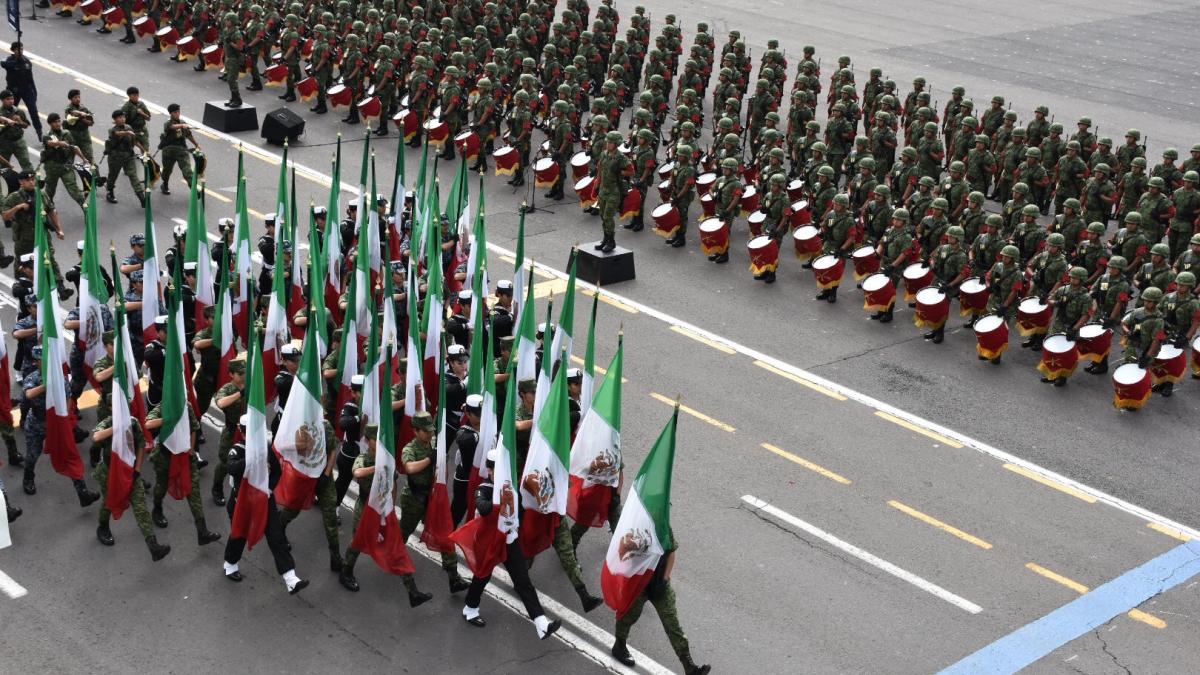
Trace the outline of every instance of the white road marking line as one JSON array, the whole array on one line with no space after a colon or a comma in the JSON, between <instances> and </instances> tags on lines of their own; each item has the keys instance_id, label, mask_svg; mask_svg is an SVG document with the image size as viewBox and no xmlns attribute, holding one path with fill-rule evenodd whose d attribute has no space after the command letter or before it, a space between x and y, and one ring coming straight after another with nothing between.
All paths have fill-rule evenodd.
<instances>
[{"instance_id":1,"label":"white road marking line","mask_svg":"<svg viewBox=\"0 0 1200 675\"><path fill-rule=\"evenodd\" d=\"M0 591L12 599L17 599L27 595L28 591L4 572L0 570Z\"/></svg>"},{"instance_id":2,"label":"white road marking line","mask_svg":"<svg viewBox=\"0 0 1200 675\"><path fill-rule=\"evenodd\" d=\"M1142 519L1174 529L1200 540L1200 529L1190 527L1023 459L976 439L925 419L850 388L795 366L636 301L600 288L600 293L668 324L692 331L718 343L722 343L744 355L832 390L870 408L884 412L953 439L968 447L1002 461L1018 465L1052 480L1061 482L1093 496L1101 502ZM79 71L27 51L25 55L39 65L93 82L97 87L123 97L123 91ZM301 164L294 164L296 171L332 182L332 177ZM233 145L251 147L250 143L225 133L213 131L215 135ZM569 277L566 273L540 263L534 263L535 270L540 270L562 279ZM487 248L501 255L516 256L512 250L490 243ZM256 152L282 160L280 156L259 146L253 146ZM165 107L141 98L153 110L166 115ZM578 280L578 289L596 291L596 285ZM204 126L195 118L183 117L184 121L193 126ZM342 189L357 192L358 186L343 182ZM10 43L0 40L0 50L12 51Z\"/></svg>"},{"instance_id":3,"label":"white road marking line","mask_svg":"<svg viewBox=\"0 0 1200 675\"><path fill-rule=\"evenodd\" d=\"M753 509L771 516L776 519L800 529L847 553L921 589L972 614L979 614L983 609L978 605L872 554L786 512L764 501L746 494L741 500Z\"/></svg>"}]
</instances>

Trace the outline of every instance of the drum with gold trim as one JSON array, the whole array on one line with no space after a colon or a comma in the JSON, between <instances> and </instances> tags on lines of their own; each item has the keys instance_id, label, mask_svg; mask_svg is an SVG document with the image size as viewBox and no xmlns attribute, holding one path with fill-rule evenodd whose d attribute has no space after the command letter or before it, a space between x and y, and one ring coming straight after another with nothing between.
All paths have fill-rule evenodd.
<instances>
[{"instance_id":1,"label":"drum with gold trim","mask_svg":"<svg viewBox=\"0 0 1200 675\"><path fill-rule=\"evenodd\" d=\"M822 248L822 243L819 229L811 225L807 225L796 228L793 232L793 238L796 258L802 261L807 261L817 256L820 252Z\"/></svg>"},{"instance_id":2,"label":"drum with gold trim","mask_svg":"<svg viewBox=\"0 0 1200 675\"><path fill-rule=\"evenodd\" d=\"M779 259L779 245L775 239L765 236L757 236L747 243L750 262L749 270L756 276L777 271Z\"/></svg>"},{"instance_id":3,"label":"drum with gold trim","mask_svg":"<svg viewBox=\"0 0 1200 675\"><path fill-rule=\"evenodd\" d=\"M642 193L637 187L631 187L627 192L623 199L619 219L626 220L640 213L641 207Z\"/></svg>"},{"instance_id":4,"label":"drum with gold trim","mask_svg":"<svg viewBox=\"0 0 1200 675\"><path fill-rule=\"evenodd\" d=\"M671 181L669 178L660 182L657 187L661 201L666 202L671 201L672 191L673 193Z\"/></svg>"},{"instance_id":5,"label":"drum with gold trim","mask_svg":"<svg viewBox=\"0 0 1200 675\"><path fill-rule=\"evenodd\" d=\"M979 277L970 277L963 281L959 288L960 315L965 316L982 314L986 309L990 295L990 290L986 283Z\"/></svg>"},{"instance_id":6,"label":"drum with gold trim","mask_svg":"<svg viewBox=\"0 0 1200 675\"><path fill-rule=\"evenodd\" d=\"M703 196L708 194L715 183L717 179L717 174L712 172L708 173L704 173L698 176L695 183L697 194Z\"/></svg>"},{"instance_id":7,"label":"drum with gold trim","mask_svg":"<svg viewBox=\"0 0 1200 675\"><path fill-rule=\"evenodd\" d=\"M579 199L581 208L586 209L594 206L597 200L597 185L593 176L586 176L575 183L574 189Z\"/></svg>"},{"instance_id":8,"label":"drum with gold trim","mask_svg":"<svg viewBox=\"0 0 1200 675\"><path fill-rule=\"evenodd\" d=\"M427 120L422 124L429 144L441 149L449 138L449 127L447 123L436 117Z\"/></svg>"},{"instance_id":9,"label":"drum with gold trim","mask_svg":"<svg viewBox=\"0 0 1200 675\"><path fill-rule=\"evenodd\" d=\"M655 207L651 214L654 225L654 231L658 234L667 237L673 236L677 231L681 222L681 217L677 208L672 204L668 202Z\"/></svg>"},{"instance_id":10,"label":"drum with gold trim","mask_svg":"<svg viewBox=\"0 0 1200 675\"><path fill-rule=\"evenodd\" d=\"M133 27L136 35L140 38L155 34L158 29L157 25L152 17L146 16L142 16L134 20Z\"/></svg>"},{"instance_id":11,"label":"drum with gold trim","mask_svg":"<svg viewBox=\"0 0 1200 675\"><path fill-rule=\"evenodd\" d=\"M102 3L98 0L83 0L79 6L80 9L84 18L89 20L100 17L104 10Z\"/></svg>"},{"instance_id":12,"label":"drum with gold trim","mask_svg":"<svg viewBox=\"0 0 1200 675\"><path fill-rule=\"evenodd\" d=\"M740 213L744 216L758 209L760 202L760 198L754 185L747 185L743 190L740 200Z\"/></svg>"},{"instance_id":13,"label":"drum with gold trim","mask_svg":"<svg viewBox=\"0 0 1200 675\"><path fill-rule=\"evenodd\" d=\"M1079 352L1076 342L1071 340L1065 334L1053 334L1045 338L1042 345L1041 358L1037 368L1047 379L1056 380L1068 377L1074 373L1079 361Z\"/></svg>"},{"instance_id":14,"label":"drum with gold trim","mask_svg":"<svg viewBox=\"0 0 1200 675\"><path fill-rule=\"evenodd\" d=\"M201 50L201 57L207 67L218 69L223 68L223 47L218 44L213 44L205 46Z\"/></svg>"},{"instance_id":15,"label":"drum with gold trim","mask_svg":"<svg viewBox=\"0 0 1200 675\"><path fill-rule=\"evenodd\" d=\"M466 130L455 136L454 141L455 148L469 161L477 160L480 149L480 136L475 132L470 130Z\"/></svg>"},{"instance_id":16,"label":"drum with gold trim","mask_svg":"<svg viewBox=\"0 0 1200 675\"><path fill-rule=\"evenodd\" d=\"M804 188L804 180L798 178L790 181L785 188L789 201L794 202L801 200Z\"/></svg>"},{"instance_id":17,"label":"drum with gold trim","mask_svg":"<svg viewBox=\"0 0 1200 675\"><path fill-rule=\"evenodd\" d=\"M990 361L994 364L998 363L1003 353L1007 350L1009 342L1009 331L1008 326L1004 318L993 314L989 314L976 320L972 327L977 339L976 347L978 355L982 358Z\"/></svg>"},{"instance_id":18,"label":"drum with gold trim","mask_svg":"<svg viewBox=\"0 0 1200 675\"><path fill-rule=\"evenodd\" d=\"M393 123L401 133L405 140L409 141L418 133L420 125L420 121L416 112L410 109L404 109L396 113L392 119Z\"/></svg>"},{"instance_id":19,"label":"drum with gold trim","mask_svg":"<svg viewBox=\"0 0 1200 675\"><path fill-rule=\"evenodd\" d=\"M536 161L534 164L535 186L539 188L552 188L558 180L560 173L560 169L558 164L552 157L545 157Z\"/></svg>"},{"instance_id":20,"label":"drum with gold trim","mask_svg":"<svg viewBox=\"0 0 1200 675\"><path fill-rule=\"evenodd\" d=\"M845 269L845 260L838 256L827 254L813 259L812 268L817 285L820 289L825 290L836 288L840 285Z\"/></svg>"},{"instance_id":21,"label":"drum with gold trim","mask_svg":"<svg viewBox=\"0 0 1200 675\"><path fill-rule=\"evenodd\" d=\"M126 23L127 19L123 10L119 5L114 5L102 11L102 17L104 25L108 27L122 26Z\"/></svg>"},{"instance_id":22,"label":"drum with gold trim","mask_svg":"<svg viewBox=\"0 0 1200 675\"><path fill-rule=\"evenodd\" d=\"M813 215L808 200L801 199L793 201L789 207L791 224L795 227L811 224L813 221Z\"/></svg>"},{"instance_id":23,"label":"drum with gold trim","mask_svg":"<svg viewBox=\"0 0 1200 675\"><path fill-rule=\"evenodd\" d=\"M1143 407L1150 397L1152 386L1150 372L1140 367L1135 363L1127 363L1119 366L1114 370L1112 378L1114 389L1114 406L1119 409L1126 410L1137 410Z\"/></svg>"},{"instance_id":24,"label":"drum with gold trim","mask_svg":"<svg viewBox=\"0 0 1200 675\"><path fill-rule=\"evenodd\" d=\"M351 89L345 85L341 84L335 84L327 90L327 99L331 107L334 109L351 106L353 93Z\"/></svg>"},{"instance_id":25,"label":"drum with gold trim","mask_svg":"<svg viewBox=\"0 0 1200 675\"><path fill-rule=\"evenodd\" d=\"M158 41L160 49L165 49L176 45L178 38L178 30L173 26L168 25L157 29L155 32L155 39Z\"/></svg>"},{"instance_id":26,"label":"drum with gold trim","mask_svg":"<svg viewBox=\"0 0 1200 675\"><path fill-rule=\"evenodd\" d=\"M902 275L904 281L906 302L910 303L914 302L917 293L922 289L930 285L933 280L933 270L928 265L919 262L910 264L903 270Z\"/></svg>"},{"instance_id":27,"label":"drum with gold trim","mask_svg":"<svg viewBox=\"0 0 1200 675\"><path fill-rule=\"evenodd\" d=\"M573 180L578 181L589 175L590 171L591 156L587 152L581 151L575 153L571 158L570 162Z\"/></svg>"},{"instance_id":28,"label":"drum with gold trim","mask_svg":"<svg viewBox=\"0 0 1200 675\"><path fill-rule=\"evenodd\" d=\"M765 211L757 210L747 216L747 222L751 237L758 237L764 233L764 227L767 215Z\"/></svg>"},{"instance_id":29,"label":"drum with gold trim","mask_svg":"<svg viewBox=\"0 0 1200 675\"><path fill-rule=\"evenodd\" d=\"M856 281L860 281L879 270L880 262L879 258L873 246L862 246L854 250L851 255L851 260L854 270L854 277Z\"/></svg>"},{"instance_id":30,"label":"drum with gold trim","mask_svg":"<svg viewBox=\"0 0 1200 675\"><path fill-rule=\"evenodd\" d=\"M896 288L890 276L880 273L875 273L863 279L861 287L864 293L864 310L872 312L886 312L894 306L896 295Z\"/></svg>"},{"instance_id":31,"label":"drum with gold trim","mask_svg":"<svg viewBox=\"0 0 1200 675\"><path fill-rule=\"evenodd\" d=\"M263 73L263 83L267 86L282 86L286 83L288 72L288 65L281 63L275 63L266 68Z\"/></svg>"},{"instance_id":32,"label":"drum with gold trim","mask_svg":"<svg viewBox=\"0 0 1200 675\"><path fill-rule=\"evenodd\" d=\"M710 218L701 222L699 226L701 249L707 255L722 254L728 251L730 228L728 223L718 218Z\"/></svg>"},{"instance_id":33,"label":"drum with gold trim","mask_svg":"<svg viewBox=\"0 0 1200 675\"><path fill-rule=\"evenodd\" d=\"M1188 366L1187 356L1184 350L1164 342L1160 347L1158 354L1153 360L1150 366L1150 371L1153 383L1156 386L1167 383L1176 384L1183 378Z\"/></svg>"},{"instance_id":34,"label":"drum with gold trim","mask_svg":"<svg viewBox=\"0 0 1200 675\"><path fill-rule=\"evenodd\" d=\"M201 46L199 41L193 35L187 35L178 39L176 43L177 53L176 57L178 61L186 61L194 57L198 56ZM286 65L283 73L286 78Z\"/></svg>"},{"instance_id":35,"label":"drum with gold trim","mask_svg":"<svg viewBox=\"0 0 1200 675\"><path fill-rule=\"evenodd\" d=\"M1098 323L1089 323L1079 328L1077 341L1080 355L1080 359L1095 362L1101 361L1110 355L1113 331Z\"/></svg>"},{"instance_id":36,"label":"drum with gold trim","mask_svg":"<svg viewBox=\"0 0 1200 675\"><path fill-rule=\"evenodd\" d=\"M948 317L950 301L948 295L935 286L928 286L919 290L915 295L916 309L914 315L914 322L917 327L935 330L944 326Z\"/></svg>"},{"instance_id":37,"label":"drum with gold trim","mask_svg":"<svg viewBox=\"0 0 1200 675\"><path fill-rule=\"evenodd\" d=\"M1048 330L1052 317L1052 308L1037 297L1030 297L1022 300L1018 303L1017 324L1019 333L1026 337L1033 335L1044 335Z\"/></svg>"}]
</instances>

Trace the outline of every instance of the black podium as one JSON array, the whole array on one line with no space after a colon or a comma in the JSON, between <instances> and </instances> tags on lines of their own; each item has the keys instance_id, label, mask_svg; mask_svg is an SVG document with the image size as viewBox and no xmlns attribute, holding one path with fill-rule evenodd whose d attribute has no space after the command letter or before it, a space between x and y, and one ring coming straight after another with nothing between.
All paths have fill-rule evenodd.
<instances>
[{"instance_id":1,"label":"black podium","mask_svg":"<svg viewBox=\"0 0 1200 675\"><path fill-rule=\"evenodd\" d=\"M603 253L594 249L594 241L580 246L576 255L576 273L578 278L605 288L612 284L635 279L634 251L619 246L609 253Z\"/></svg>"},{"instance_id":2,"label":"black podium","mask_svg":"<svg viewBox=\"0 0 1200 675\"><path fill-rule=\"evenodd\" d=\"M256 131L259 127L257 114L255 106L244 104L238 108L228 108L220 101L210 101L206 103L203 118L203 125L222 132L229 133Z\"/></svg>"}]
</instances>

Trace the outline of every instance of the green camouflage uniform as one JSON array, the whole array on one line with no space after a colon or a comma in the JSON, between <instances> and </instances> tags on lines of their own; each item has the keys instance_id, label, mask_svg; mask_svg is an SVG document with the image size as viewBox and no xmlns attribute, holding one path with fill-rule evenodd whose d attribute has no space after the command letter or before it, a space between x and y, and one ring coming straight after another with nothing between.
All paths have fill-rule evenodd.
<instances>
[{"instance_id":1,"label":"green camouflage uniform","mask_svg":"<svg viewBox=\"0 0 1200 675\"><path fill-rule=\"evenodd\" d=\"M101 495L99 514L99 525L108 527L112 513L107 506L107 495L109 471L111 460L111 437L97 444L101 449L101 460L91 474L98 484ZM150 540L154 535L150 512L146 505L144 484L139 474L135 471L132 482L132 490L129 497L129 505L139 529L146 540ZM135 448L143 441L142 430L136 418L130 418L131 434ZM112 424L111 417L104 416L93 431L101 431L109 429Z\"/></svg>"},{"instance_id":2,"label":"green camouflage uniform","mask_svg":"<svg viewBox=\"0 0 1200 675\"><path fill-rule=\"evenodd\" d=\"M163 185L167 183L175 166L178 165L180 171L186 184L190 187L193 179L190 153L188 149L188 142L193 140L191 129L172 129L175 124L185 124L182 120L176 121L168 117L163 127L163 131L160 136L159 147L162 157L161 178Z\"/></svg>"},{"instance_id":3,"label":"green camouflage uniform","mask_svg":"<svg viewBox=\"0 0 1200 675\"><path fill-rule=\"evenodd\" d=\"M115 182L119 173L124 172L128 179L131 186L140 199L144 199L145 194L141 177L140 167L134 155L134 138L117 135L118 132L137 131L127 124L121 125L115 124L110 130L109 137L106 143L106 151L108 155L108 173L106 190L111 194L114 190ZM148 140L142 148L148 147Z\"/></svg>"},{"instance_id":4,"label":"green camouflage uniform","mask_svg":"<svg viewBox=\"0 0 1200 675\"><path fill-rule=\"evenodd\" d=\"M317 505L321 512L324 531L329 549L331 558L340 561L340 551L337 512L338 503L336 489L334 481L330 476L323 474L317 479L315 496ZM331 424L326 419L324 422L325 440L327 451L337 449L336 435ZM281 525L286 528L288 524L298 516L301 511L282 507L280 511ZM335 461L336 454L327 457L327 461Z\"/></svg>"},{"instance_id":5,"label":"green camouflage uniform","mask_svg":"<svg viewBox=\"0 0 1200 675\"><path fill-rule=\"evenodd\" d=\"M57 184L61 181L69 196L82 208L84 203L84 192L80 189L77 179L77 175L72 164L72 159L75 155L73 147L63 148L57 147L53 148L44 146L41 155L45 176L45 194L52 199L56 196ZM56 132L53 128L46 130L45 138L60 141L74 146L74 140L72 134L64 129Z\"/></svg>"},{"instance_id":6,"label":"green camouflage uniform","mask_svg":"<svg viewBox=\"0 0 1200 675\"><path fill-rule=\"evenodd\" d=\"M171 452L161 443L161 438L157 438L152 458L155 476L153 494L154 510L161 510L164 499L167 494L171 456ZM200 493L200 483L198 462L194 451L189 451L189 455L191 490L186 499L198 532L208 532ZM190 430L194 433L200 431L200 423L189 406L185 405L188 415ZM161 418L161 405L156 405L147 415L147 421Z\"/></svg>"},{"instance_id":7,"label":"green camouflage uniform","mask_svg":"<svg viewBox=\"0 0 1200 675\"><path fill-rule=\"evenodd\" d=\"M612 236L615 231L615 220L619 213L624 195L624 172L631 164L629 159L618 151L606 152L599 157L597 173L600 180L600 189L597 196L604 234Z\"/></svg>"},{"instance_id":8,"label":"green camouflage uniform","mask_svg":"<svg viewBox=\"0 0 1200 675\"><path fill-rule=\"evenodd\" d=\"M5 105L0 107L0 117L19 119L23 122L23 126L9 125L0 126L0 159L9 160L14 156L23 171L34 171L34 166L29 157L28 150L24 137L24 128L29 126L29 120L24 111L14 106Z\"/></svg>"},{"instance_id":9,"label":"green camouflage uniform","mask_svg":"<svg viewBox=\"0 0 1200 675\"><path fill-rule=\"evenodd\" d=\"M685 663L691 663L690 645L680 623L677 610L675 594L669 580L663 578L668 557L678 548L678 541L672 534L669 549L664 551L654 576L646 588L633 602L625 614L616 621L615 638L622 642L626 641L634 624L638 621L647 601L651 602L658 614L669 641L678 658Z\"/></svg>"}]
</instances>

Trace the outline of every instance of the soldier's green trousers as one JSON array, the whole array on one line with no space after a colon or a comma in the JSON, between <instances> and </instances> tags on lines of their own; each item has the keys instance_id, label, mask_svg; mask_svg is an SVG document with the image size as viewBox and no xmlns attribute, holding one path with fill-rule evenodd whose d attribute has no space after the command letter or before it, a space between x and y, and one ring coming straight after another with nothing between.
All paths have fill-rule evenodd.
<instances>
[{"instance_id":1,"label":"soldier's green trousers","mask_svg":"<svg viewBox=\"0 0 1200 675\"><path fill-rule=\"evenodd\" d=\"M573 527L567 524L567 520L564 516L559 522L554 534L553 546L563 570L574 588L578 589L585 586L581 569L575 551L575 540L572 533Z\"/></svg>"},{"instance_id":2,"label":"soldier's green trousers","mask_svg":"<svg viewBox=\"0 0 1200 675\"><path fill-rule=\"evenodd\" d=\"M317 480L316 493L316 501L321 513L325 534L331 554L340 554L338 525L337 520L337 505L335 482L330 478L323 476ZM280 522L284 528L300 514L299 510L283 508L280 512Z\"/></svg>"},{"instance_id":3,"label":"soldier's green trousers","mask_svg":"<svg viewBox=\"0 0 1200 675\"><path fill-rule=\"evenodd\" d=\"M89 165L95 165L93 150L93 143L90 134L81 139L79 134L73 133L72 136L74 142L86 159Z\"/></svg>"},{"instance_id":4,"label":"soldier's green trousers","mask_svg":"<svg viewBox=\"0 0 1200 675\"><path fill-rule=\"evenodd\" d=\"M130 507L138 527L145 539L149 540L155 536L152 524L150 512L146 504L144 483L136 472L133 477L132 490L130 494ZM102 462L93 470L93 478L97 481L101 495L99 515L99 525L108 526L112 515L106 504L109 468L107 462Z\"/></svg>"},{"instance_id":5,"label":"soldier's green trousers","mask_svg":"<svg viewBox=\"0 0 1200 675\"><path fill-rule=\"evenodd\" d=\"M193 179L192 164L190 154L185 146L173 145L162 148L162 156L161 179L164 185L168 181L175 167L177 166L186 184L190 186Z\"/></svg>"},{"instance_id":6,"label":"soldier's green trousers","mask_svg":"<svg viewBox=\"0 0 1200 675\"><path fill-rule=\"evenodd\" d=\"M1188 250L1190 240L1192 233L1186 230L1178 230L1174 228L1170 228L1167 232L1167 241L1170 252L1170 256L1169 260L1176 260L1184 251Z\"/></svg>"},{"instance_id":7,"label":"soldier's green trousers","mask_svg":"<svg viewBox=\"0 0 1200 675\"><path fill-rule=\"evenodd\" d=\"M223 432L219 440L217 458L217 462L213 472L213 479L211 491L215 493L219 492L223 493L228 470L228 457L233 444L232 433L228 436Z\"/></svg>"},{"instance_id":8,"label":"soldier's green trousers","mask_svg":"<svg viewBox=\"0 0 1200 675\"><path fill-rule=\"evenodd\" d=\"M151 454L155 473L155 481L153 491L153 507L160 510L167 492L170 462L169 451L160 446ZM198 464L195 453L191 453L189 461L190 467L191 489L186 499L198 532L206 532L207 528L200 493L200 484Z\"/></svg>"},{"instance_id":9,"label":"soldier's green trousers","mask_svg":"<svg viewBox=\"0 0 1200 675\"><path fill-rule=\"evenodd\" d=\"M111 193L115 190L116 180L121 171L126 175L133 190L140 197L144 197L144 190L137 161L132 154L109 154L108 159L107 190Z\"/></svg>"},{"instance_id":10,"label":"soldier's green trousers","mask_svg":"<svg viewBox=\"0 0 1200 675\"><path fill-rule=\"evenodd\" d=\"M241 98L238 80L241 74L243 64L240 59L226 59L224 63L224 72L229 89L230 95L230 100L234 102L240 102ZM164 165L164 175L166 171L166 167Z\"/></svg>"},{"instance_id":11,"label":"soldier's green trousers","mask_svg":"<svg viewBox=\"0 0 1200 675\"><path fill-rule=\"evenodd\" d=\"M30 159L27 146L24 138L8 141L4 140L0 140L0 158L7 160L15 157L20 166L23 171L34 171L34 166Z\"/></svg>"},{"instance_id":12,"label":"soldier's green trousers","mask_svg":"<svg viewBox=\"0 0 1200 675\"><path fill-rule=\"evenodd\" d=\"M627 641L632 626L638 621L648 599L652 603L658 615L672 647L680 661L684 663L691 663L690 647L686 636L680 624L677 612L675 594L669 582L664 582L664 590L652 598L645 591L635 599L626 614L617 620L615 632L616 640Z\"/></svg>"},{"instance_id":13,"label":"soldier's green trousers","mask_svg":"<svg viewBox=\"0 0 1200 675\"><path fill-rule=\"evenodd\" d=\"M43 165L46 176L45 193L54 201L58 184L61 181L69 196L82 208L84 204L84 193L79 184L75 170L72 166L55 162L48 162Z\"/></svg>"},{"instance_id":14,"label":"soldier's green trousers","mask_svg":"<svg viewBox=\"0 0 1200 675\"><path fill-rule=\"evenodd\" d=\"M406 489L400 493L399 500L401 511L400 523L402 538L406 543L424 517L428 503L419 499ZM457 568L458 559L454 551L440 554L443 569L452 580L460 577ZM414 593L417 589L412 575L402 575L402 580L407 590Z\"/></svg>"},{"instance_id":15,"label":"soldier's green trousers","mask_svg":"<svg viewBox=\"0 0 1200 675\"><path fill-rule=\"evenodd\" d=\"M615 232L615 219L618 214L622 199L618 193L610 193L600 195L598 201L598 206L604 234L612 236Z\"/></svg>"}]
</instances>

